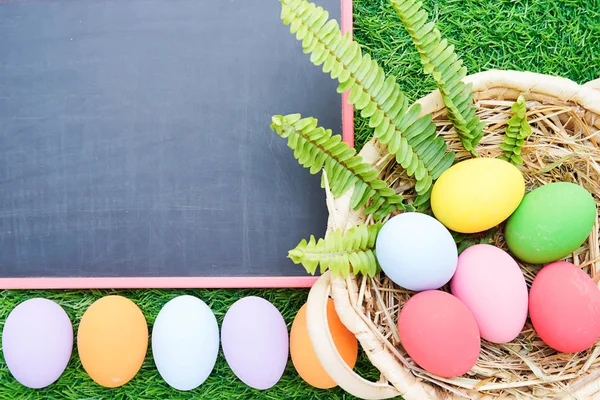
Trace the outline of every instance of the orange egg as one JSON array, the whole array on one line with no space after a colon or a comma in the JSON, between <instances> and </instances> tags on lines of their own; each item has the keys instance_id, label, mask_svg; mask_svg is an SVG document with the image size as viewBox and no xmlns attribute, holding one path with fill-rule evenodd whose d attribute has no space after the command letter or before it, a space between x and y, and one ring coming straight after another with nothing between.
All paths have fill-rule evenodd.
<instances>
[{"instance_id":1,"label":"orange egg","mask_svg":"<svg viewBox=\"0 0 600 400\"><path fill-rule=\"evenodd\" d=\"M112 295L100 299L93 303L86 311L81 320L78 331L78 351L84 369L93 380L100 385L111 388L122 386L132 379L142 366L148 348L148 330L145 318L140 309L130 300L121 296Z\"/></svg>"},{"instance_id":2,"label":"orange egg","mask_svg":"<svg viewBox=\"0 0 600 400\"><path fill-rule=\"evenodd\" d=\"M317 357L312 346L308 333L306 322L306 304L301 307L293 322L290 334L290 352L292 361L295 368L302 379L312 386L322 389L328 389L337 386L335 382L328 376ZM333 300L329 298L327 306L327 315L329 327L332 337L338 351L346 363L353 369L358 355L358 342L356 338L341 322L335 310Z\"/></svg>"}]
</instances>

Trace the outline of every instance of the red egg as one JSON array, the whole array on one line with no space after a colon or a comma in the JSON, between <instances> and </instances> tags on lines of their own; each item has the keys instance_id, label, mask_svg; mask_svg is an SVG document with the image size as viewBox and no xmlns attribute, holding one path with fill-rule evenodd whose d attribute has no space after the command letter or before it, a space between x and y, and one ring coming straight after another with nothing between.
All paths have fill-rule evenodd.
<instances>
[{"instance_id":1,"label":"red egg","mask_svg":"<svg viewBox=\"0 0 600 400\"><path fill-rule=\"evenodd\" d=\"M540 270L533 282L530 290L529 303L530 319L539 337L549 346L556 350L566 353L574 353L588 349L600 338L600 291L590 276L573 264L562 261L549 264Z\"/></svg>"},{"instance_id":2,"label":"red egg","mask_svg":"<svg viewBox=\"0 0 600 400\"><path fill-rule=\"evenodd\" d=\"M398 326L401 341L403 346L409 355L420 367L437 376L448 378L462 375L469 371L475 364L480 354L481 341L478 326L472 313L463 303L451 294L436 290L419 292L406 302L400 314Z\"/></svg>"}]
</instances>

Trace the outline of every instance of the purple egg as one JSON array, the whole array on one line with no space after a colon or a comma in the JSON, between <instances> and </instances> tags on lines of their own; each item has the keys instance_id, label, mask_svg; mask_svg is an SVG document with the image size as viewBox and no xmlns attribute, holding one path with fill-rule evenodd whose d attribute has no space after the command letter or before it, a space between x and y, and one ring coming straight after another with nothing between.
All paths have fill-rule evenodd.
<instances>
[{"instance_id":1,"label":"purple egg","mask_svg":"<svg viewBox=\"0 0 600 400\"><path fill-rule=\"evenodd\" d=\"M247 385L256 389L263 390L272 387L281 379L287 363L289 347L289 338L286 324L280 312L268 301L259 297L250 296L239 300L232 305L224 317L221 332L222 347L226 361L236 376Z\"/></svg>"},{"instance_id":2,"label":"purple egg","mask_svg":"<svg viewBox=\"0 0 600 400\"><path fill-rule=\"evenodd\" d=\"M73 331L71 322L65 311L53 301L41 298L35 298L23 302L13 309L5 322L2 335L2 343L4 356L8 369L15 379L25 386L30 388L37 389L45 387L56 381L65 370L71 355L73 344Z\"/></svg>"}]
</instances>

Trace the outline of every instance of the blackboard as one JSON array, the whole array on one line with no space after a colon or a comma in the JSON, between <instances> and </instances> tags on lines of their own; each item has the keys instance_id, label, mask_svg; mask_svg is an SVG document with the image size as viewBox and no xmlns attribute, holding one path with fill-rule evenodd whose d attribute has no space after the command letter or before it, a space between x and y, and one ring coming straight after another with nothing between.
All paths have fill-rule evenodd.
<instances>
[{"instance_id":1,"label":"blackboard","mask_svg":"<svg viewBox=\"0 0 600 400\"><path fill-rule=\"evenodd\" d=\"M336 91L336 83L311 63L280 18L279 0L11 0L0 3L0 287L21 287L25 281L12 278L49 278L29 282L28 287L71 287L66 278L137 278L140 286L169 286L163 281L145 278L183 277L174 287L203 283L185 278L256 278L251 285L236 279L236 286L271 286L273 281L259 279L283 277L290 287L294 277L307 277L305 270L288 260L286 252L307 236L325 233L327 212L319 178L298 165L285 141L270 130L271 115L297 113L318 118L321 125L342 132L342 98ZM338 22L340 15L340 0L317 0ZM90 287L101 281L87 280Z\"/></svg>"}]
</instances>

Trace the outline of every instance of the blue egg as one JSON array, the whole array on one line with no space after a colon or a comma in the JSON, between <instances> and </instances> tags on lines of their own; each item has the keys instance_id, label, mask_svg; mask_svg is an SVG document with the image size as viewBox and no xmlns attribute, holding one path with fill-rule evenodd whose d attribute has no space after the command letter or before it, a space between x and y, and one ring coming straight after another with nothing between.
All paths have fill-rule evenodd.
<instances>
[{"instance_id":1,"label":"blue egg","mask_svg":"<svg viewBox=\"0 0 600 400\"><path fill-rule=\"evenodd\" d=\"M194 389L201 385L211 373L216 363L219 347L219 329L217 321L212 311L207 304L198 298L187 295L182 295L171 300L162 308L157 317L152 330L152 349L156 366L162 378L172 387L181 391L186 391Z\"/></svg>"},{"instance_id":2,"label":"blue egg","mask_svg":"<svg viewBox=\"0 0 600 400\"><path fill-rule=\"evenodd\" d=\"M456 271L458 260L458 253L456 244L451 234L445 226L433 217L425 214L414 212L406 212L393 217L386 222L379 233L376 242L376 255L383 271L394 283L408 290L419 291L439 289L450 281Z\"/></svg>"}]
</instances>

